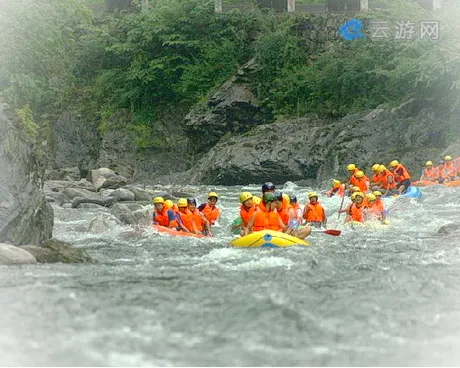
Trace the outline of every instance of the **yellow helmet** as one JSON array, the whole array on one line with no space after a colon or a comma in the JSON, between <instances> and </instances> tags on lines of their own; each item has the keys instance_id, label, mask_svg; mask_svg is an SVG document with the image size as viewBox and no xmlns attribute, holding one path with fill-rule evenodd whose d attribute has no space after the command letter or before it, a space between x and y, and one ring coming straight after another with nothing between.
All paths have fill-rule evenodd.
<instances>
[{"instance_id":1,"label":"yellow helmet","mask_svg":"<svg viewBox=\"0 0 460 368\"><path fill-rule=\"evenodd\" d=\"M380 164L374 164L372 167L372 171L378 171L378 169L380 166Z\"/></svg>"},{"instance_id":2,"label":"yellow helmet","mask_svg":"<svg viewBox=\"0 0 460 368\"><path fill-rule=\"evenodd\" d=\"M378 171L380 173L384 172L384 171L388 169L383 165L380 165Z\"/></svg>"},{"instance_id":3,"label":"yellow helmet","mask_svg":"<svg viewBox=\"0 0 460 368\"><path fill-rule=\"evenodd\" d=\"M290 203L290 199L289 195L288 195L285 193L282 194L283 202L285 202Z\"/></svg>"},{"instance_id":4,"label":"yellow helmet","mask_svg":"<svg viewBox=\"0 0 460 368\"><path fill-rule=\"evenodd\" d=\"M177 203L177 205L179 208L188 207L188 204L187 199L183 198L180 198Z\"/></svg>"},{"instance_id":5,"label":"yellow helmet","mask_svg":"<svg viewBox=\"0 0 460 368\"><path fill-rule=\"evenodd\" d=\"M309 193L308 194L308 198L311 199L313 197L317 197L318 199L318 194L315 192L311 192Z\"/></svg>"},{"instance_id":6,"label":"yellow helmet","mask_svg":"<svg viewBox=\"0 0 460 368\"><path fill-rule=\"evenodd\" d=\"M366 194L366 197L368 201L375 201L377 200L376 196L372 193L368 193L370 194Z\"/></svg>"},{"instance_id":7,"label":"yellow helmet","mask_svg":"<svg viewBox=\"0 0 460 368\"><path fill-rule=\"evenodd\" d=\"M355 186L351 187L351 191L354 192L358 192L362 189L358 188L360 187Z\"/></svg>"},{"instance_id":8,"label":"yellow helmet","mask_svg":"<svg viewBox=\"0 0 460 368\"><path fill-rule=\"evenodd\" d=\"M259 205L261 202L261 198L256 196L251 197L253 198L253 202L254 204Z\"/></svg>"},{"instance_id":9,"label":"yellow helmet","mask_svg":"<svg viewBox=\"0 0 460 368\"><path fill-rule=\"evenodd\" d=\"M374 196L378 197L376 196L382 196L382 193L379 191L375 191L373 192Z\"/></svg>"},{"instance_id":10,"label":"yellow helmet","mask_svg":"<svg viewBox=\"0 0 460 368\"><path fill-rule=\"evenodd\" d=\"M426 166L432 166L433 165L432 161L427 161L425 165Z\"/></svg>"},{"instance_id":11,"label":"yellow helmet","mask_svg":"<svg viewBox=\"0 0 460 368\"><path fill-rule=\"evenodd\" d=\"M452 157L448 155L446 156L445 156L444 160L447 161L451 161L452 159Z\"/></svg>"},{"instance_id":12,"label":"yellow helmet","mask_svg":"<svg viewBox=\"0 0 460 368\"><path fill-rule=\"evenodd\" d=\"M399 165L399 161L395 160L394 160L390 162L389 166L391 167L395 167Z\"/></svg>"},{"instance_id":13,"label":"yellow helmet","mask_svg":"<svg viewBox=\"0 0 460 368\"><path fill-rule=\"evenodd\" d=\"M153 199L153 203L156 204L164 204L165 202L165 201L163 197L156 197Z\"/></svg>"},{"instance_id":14,"label":"yellow helmet","mask_svg":"<svg viewBox=\"0 0 460 368\"><path fill-rule=\"evenodd\" d=\"M354 164L351 164L347 165L347 170L350 171L354 170L356 169L356 165Z\"/></svg>"},{"instance_id":15,"label":"yellow helmet","mask_svg":"<svg viewBox=\"0 0 460 368\"><path fill-rule=\"evenodd\" d=\"M361 192L356 192L352 194L351 199L353 200L357 197L359 196L360 197L364 199L365 197L365 195Z\"/></svg>"},{"instance_id":16,"label":"yellow helmet","mask_svg":"<svg viewBox=\"0 0 460 368\"><path fill-rule=\"evenodd\" d=\"M218 199L220 197L216 194L218 193L212 192L211 191L208 195L208 199L212 197L214 197Z\"/></svg>"},{"instance_id":17,"label":"yellow helmet","mask_svg":"<svg viewBox=\"0 0 460 368\"><path fill-rule=\"evenodd\" d=\"M358 171L357 173L356 171L355 177L358 178L363 178L364 176L364 172L362 171Z\"/></svg>"},{"instance_id":18,"label":"yellow helmet","mask_svg":"<svg viewBox=\"0 0 460 368\"><path fill-rule=\"evenodd\" d=\"M253 195L249 192L242 192L241 194L240 192L239 198L241 203L242 203L249 199L253 198Z\"/></svg>"},{"instance_id":19,"label":"yellow helmet","mask_svg":"<svg viewBox=\"0 0 460 368\"><path fill-rule=\"evenodd\" d=\"M341 185L341 182L338 180L334 179L332 182L333 187L336 187Z\"/></svg>"},{"instance_id":20,"label":"yellow helmet","mask_svg":"<svg viewBox=\"0 0 460 368\"><path fill-rule=\"evenodd\" d=\"M165 207L169 209L173 207L174 204L172 200L168 199L169 200L165 200L164 205L165 203Z\"/></svg>"}]
</instances>

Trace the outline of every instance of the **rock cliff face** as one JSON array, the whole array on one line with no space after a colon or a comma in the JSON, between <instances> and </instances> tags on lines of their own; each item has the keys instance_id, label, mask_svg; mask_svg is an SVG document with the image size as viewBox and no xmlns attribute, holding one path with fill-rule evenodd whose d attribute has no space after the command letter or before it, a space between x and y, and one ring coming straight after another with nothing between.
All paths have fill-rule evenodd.
<instances>
[{"instance_id":1,"label":"rock cliff face","mask_svg":"<svg viewBox=\"0 0 460 368\"><path fill-rule=\"evenodd\" d=\"M249 84L252 72L257 68L255 61L251 60L240 69L235 76L228 81L205 103L191 111L185 118L186 122L186 132L189 138L190 150L193 153L199 153L206 152L216 144L221 138L227 134L240 134L246 132L255 127L262 124L273 121L273 117L270 111L259 106Z\"/></svg>"},{"instance_id":2,"label":"rock cliff face","mask_svg":"<svg viewBox=\"0 0 460 368\"><path fill-rule=\"evenodd\" d=\"M10 109L7 105L0 103L0 242L8 243L17 245L22 244L37 244L52 237L53 212L41 189L42 183L38 173L40 173L35 144L28 134L24 125Z\"/></svg>"},{"instance_id":3,"label":"rock cliff face","mask_svg":"<svg viewBox=\"0 0 460 368\"><path fill-rule=\"evenodd\" d=\"M386 165L392 160L397 159L406 165L417 176L425 161L434 157L439 157L444 149L455 137L448 133L455 125L458 112L447 113L413 99L396 108L382 106L373 110L346 117L337 121L323 121L313 117L307 117L296 120L281 121L271 124L260 126L247 133L220 142L210 150L184 178L186 182L225 185L232 185L262 182L268 180L276 182L294 181L307 179L324 180L334 177L345 177L345 164L354 163L368 172L373 163L382 163Z\"/></svg>"}]
</instances>

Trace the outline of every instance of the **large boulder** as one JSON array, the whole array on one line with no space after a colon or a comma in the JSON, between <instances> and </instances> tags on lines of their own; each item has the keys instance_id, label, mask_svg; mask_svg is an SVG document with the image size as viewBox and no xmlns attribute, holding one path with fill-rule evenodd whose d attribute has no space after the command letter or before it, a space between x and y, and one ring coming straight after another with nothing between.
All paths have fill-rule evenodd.
<instances>
[{"instance_id":1,"label":"large boulder","mask_svg":"<svg viewBox=\"0 0 460 368\"><path fill-rule=\"evenodd\" d=\"M27 245L20 247L24 250L32 254L36 259L38 263L55 263L59 262L64 263L93 263L94 261L84 250L73 247L71 244L53 239L49 239L43 243L40 247L37 246Z\"/></svg>"},{"instance_id":2,"label":"large boulder","mask_svg":"<svg viewBox=\"0 0 460 368\"><path fill-rule=\"evenodd\" d=\"M240 134L248 131L258 125L267 123L272 121L273 117L270 111L257 104L255 96L251 88L251 73L257 69L257 65L254 59L247 63L229 80L205 103L197 106L185 117L186 123L185 129L190 141L191 152L205 153L212 147L224 136L230 134Z\"/></svg>"},{"instance_id":3,"label":"large boulder","mask_svg":"<svg viewBox=\"0 0 460 368\"><path fill-rule=\"evenodd\" d=\"M38 244L42 241L48 239L52 236L52 229L54 221L53 210L47 202L42 190L42 180L41 175L45 173L41 168L41 163L39 158L40 152L33 138L29 135L30 127L27 127L7 105L0 103L0 242L18 245L23 244Z\"/></svg>"},{"instance_id":4,"label":"large boulder","mask_svg":"<svg viewBox=\"0 0 460 368\"><path fill-rule=\"evenodd\" d=\"M101 189L116 189L125 186L127 183L127 179L124 177L115 173L113 170L106 168L101 168L89 171L87 179L94 185L97 192Z\"/></svg>"},{"instance_id":5,"label":"large boulder","mask_svg":"<svg viewBox=\"0 0 460 368\"><path fill-rule=\"evenodd\" d=\"M0 243L0 265L8 265L27 264L31 264L38 263L36 259L32 254L25 250L13 245L8 244Z\"/></svg>"},{"instance_id":6,"label":"large boulder","mask_svg":"<svg viewBox=\"0 0 460 368\"><path fill-rule=\"evenodd\" d=\"M442 111L413 99L396 108L382 106L373 110L345 117L337 121L323 121L313 117L306 117L294 120L287 120L257 127L248 133L221 141L206 154L188 173L184 182L220 185L232 185L263 182L268 180L280 183L289 180L294 181L307 179L324 180L334 177L345 178L345 165L353 162L370 174L369 169L375 162L387 164L392 160L397 159L403 163L414 173L421 169L426 159L440 154L449 141L456 139L446 134L447 127L456 123L456 115L453 111L449 116Z\"/></svg>"}]
</instances>

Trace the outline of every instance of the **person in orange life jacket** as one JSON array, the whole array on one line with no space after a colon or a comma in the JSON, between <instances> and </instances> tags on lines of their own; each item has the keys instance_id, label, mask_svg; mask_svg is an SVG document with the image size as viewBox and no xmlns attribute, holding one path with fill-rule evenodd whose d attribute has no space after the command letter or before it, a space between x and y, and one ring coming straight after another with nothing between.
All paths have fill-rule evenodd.
<instances>
[{"instance_id":1,"label":"person in orange life jacket","mask_svg":"<svg viewBox=\"0 0 460 368\"><path fill-rule=\"evenodd\" d=\"M393 194L397 194L399 193L397 189L396 188L396 184L394 176L384 165L380 165L378 171L380 172L381 178L381 182L379 183L379 187L374 189L378 190L387 195Z\"/></svg>"},{"instance_id":2,"label":"person in orange life jacket","mask_svg":"<svg viewBox=\"0 0 460 368\"><path fill-rule=\"evenodd\" d=\"M160 197L154 197L153 201L155 209L153 213L152 220L152 225L158 225L170 228L176 228L179 226L176 219L176 215L172 209L165 208L165 202L164 198Z\"/></svg>"},{"instance_id":3,"label":"person in orange life jacket","mask_svg":"<svg viewBox=\"0 0 460 368\"><path fill-rule=\"evenodd\" d=\"M396 160L394 160L389 164L390 168L390 172L392 172L395 178L395 181L397 185L398 192L401 194L405 193L411 184L411 177L409 173L405 167Z\"/></svg>"},{"instance_id":4,"label":"person in orange life jacket","mask_svg":"<svg viewBox=\"0 0 460 368\"><path fill-rule=\"evenodd\" d=\"M204 214L211 225L214 225L217 220L219 219L220 215L220 209L216 207L216 204L219 198L216 192L210 192L208 195L208 202L207 204L203 204L198 207L199 211L203 213Z\"/></svg>"},{"instance_id":5,"label":"person in orange life jacket","mask_svg":"<svg viewBox=\"0 0 460 368\"><path fill-rule=\"evenodd\" d=\"M346 216L345 222L355 221L360 222L365 222L367 215L367 210L364 204L365 195L360 192L354 192L351 197L352 203L346 208L340 211L340 213L344 212L347 213L347 218Z\"/></svg>"},{"instance_id":6,"label":"person in orange life jacket","mask_svg":"<svg viewBox=\"0 0 460 368\"><path fill-rule=\"evenodd\" d=\"M197 209L197 203L195 199L194 198L191 198L187 199L188 209L192 215L195 222L196 229L198 234L202 234L210 236L213 236L210 229L210 225L209 222L204 214Z\"/></svg>"},{"instance_id":7,"label":"person in orange life jacket","mask_svg":"<svg viewBox=\"0 0 460 368\"><path fill-rule=\"evenodd\" d=\"M375 195L372 193L368 193L370 194L366 194L367 204L368 214L369 218L367 219L376 219L382 222L383 211L376 203L377 199Z\"/></svg>"},{"instance_id":8,"label":"person in orange life jacket","mask_svg":"<svg viewBox=\"0 0 460 368\"><path fill-rule=\"evenodd\" d=\"M187 199L183 198L179 198L177 205L178 211L176 215L177 221L181 230L186 232L193 233L197 233L197 231L192 213L188 209L188 204Z\"/></svg>"},{"instance_id":9,"label":"person in orange life jacket","mask_svg":"<svg viewBox=\"0 0 460 368\"><path fill-rule=\"evenodd\" d=\"M382 179L382 177L379 171L380 165L381 164L374 164L372 167L373 176L372 176L370 184L370 188L373 190L377 190L378 187L379 189L379 184L381 183Z\"/></svg>"},{"instance_id":10,"label":"person in orange life jacket","mask_svg":"<svg viewBox=\"0 0 460 368\"><path fill-rule=\"evenodd\" d=\"M425 169L422 172L422 176L421 174L420 180L424 180L434 182L439 182L440 172L439 168L435 167L433 167L433 165L432 161L427 161L425 165Z\"/></svg>"},{"instance_id":11,"label":"person in orange life jacket","mask_svg":"<svg viewBox=\"0 0 460 368\"><path fill-rule=\"evenodd\" d=\"M359 171L354 174L354 179L353 177L352 182L354 186L359 188L361 192L365 193L369 191L369 178L365 175L363 171Z\"/></svg>"},{"instance_id":12,"label":"person in orange life jacket","mask_svg":"<svg viewBox=\"0 0 460 368\"><path fill-rule=\"evenodd\" d=\"M456 180L457 175L459 171L459 168L456 168L452 161L452 157L450 156L445 156L443 165L441 166L440 171L441 183L446 183L450 181Z\"/></svg>"},{"instance_id":13,"label":"person in orange life jacket","mask_svg":"<svg viewBox=\"0 0 460 368\"><path fill-rule=\"evenodd\" d=\"M387 211L385 208L385 205L383 200L382 199L382 193L379 191L375 191L372 193L376 198L376 200L374 204L375 209L381 214L381 219L382 223L385 223L386 219Z\"/></svg>"},{"instance_id":14,"label":"person in orange life jacket","mask_svg":"<svg viewBox=\"0 0 460 368\"><path fill-rule=\"evenodd\" d=\"M239 197L240 201L242 204L240 208L240 216L242 220L240 235L243 236L249 234L248 224L249 220L256 210L256 206L253 202L253 195L249 192L242 192Z\"/></svg>"},{"instance_id":15,"label":"person in orange life jacket","mask_svg":"<svg viewBox=\"0 0 460 368\"><path fill-rule=\"evenodd\" d=\"M290 218L289 211L289 204L286 202L285 195L281 192L278 191L273 193L274 194L276 199L274 203L275 208L279 215L282 221L285 226L288 226Z\"/></svg>"},{"instance_id":16,"label":"person in orange life jacket","mask_svg":"<svg viewBox=\"0 0 460 368\"><path fill-rule=\"evenodd\" d=\"M331 196L337 195L343 197L345 194L345 184L343 184L338 180L334 179L332 182L332 187L329 191L325 193L328 197L333 197Z\"/></svg>"},{"instance_id":17,"label":"person in orange life jacket","mask_svg":"<svg viewBox=\"0 0 460 368\"><path fill-rule=\"evenodd\" d=\"M315 192L310 192L308 195L309 201L304 208L303 217L308 225L318 228L322 227L326 228L327 221L325 209L322 205L318 200L318 194Z\"/></svg>"},{"instance_id":18,"label":"person in orange life jacket","mask_svg":"<svg viewBox=\"0 0 460 368\"><path fill-rule=\"evenodd\" d=\"M278 231L284 231L287 227L283 222L281 218L276 209L275 201L277 201L275 194L271 192L267 192L262 196L262 200L257 209L251 216L248 223L248 229L249 233L255 232L267 229Z\"/></svg>"},{"instance_id":19,"label":"person in orange life jacket","mask_svg":"<svg viewBox=\"0 0 460 368\"><path fill-rule=\"evenodd\" d=\"M357 165L353 164L348 164L350 165L347 165L348 178L347 189L349 189L352 184L353 186L352 179L353 178L354 178L355 173L361 170L355 166Z\"/></svg>"}]
</instances>

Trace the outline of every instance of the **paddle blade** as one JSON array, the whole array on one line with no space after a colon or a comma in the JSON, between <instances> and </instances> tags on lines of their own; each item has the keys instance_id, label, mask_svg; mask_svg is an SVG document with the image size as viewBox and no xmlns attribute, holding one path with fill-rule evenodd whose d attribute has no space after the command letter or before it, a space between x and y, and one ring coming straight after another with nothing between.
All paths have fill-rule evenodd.
<instances>
[{"instance_id":1,"label":"paddle blade","mask_svg":"<svg viewBox=\"0 0 460 368\"><path fill-rule=\"evenodd\" d=\"M335 236L339 236L341 234L341 230L337 230L331 229L329 230L325 230L324 233L330 235Z\"/></svg>"}]
</instances>

